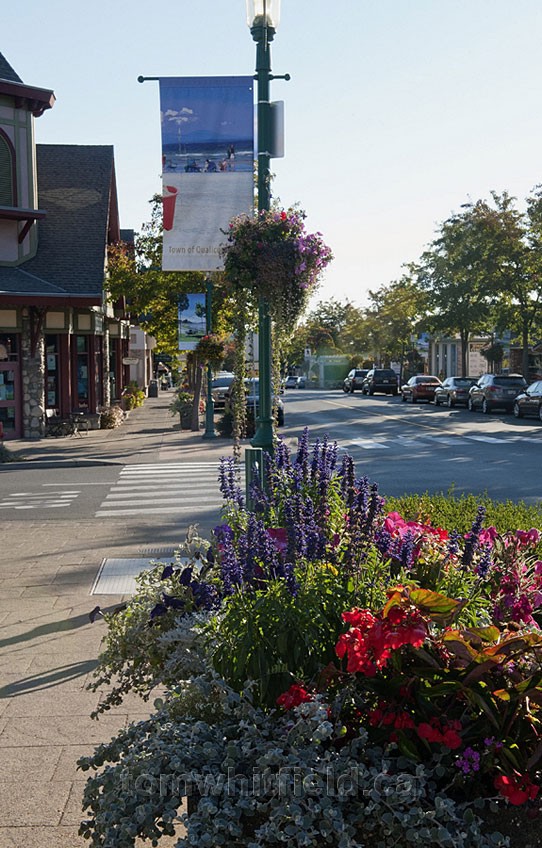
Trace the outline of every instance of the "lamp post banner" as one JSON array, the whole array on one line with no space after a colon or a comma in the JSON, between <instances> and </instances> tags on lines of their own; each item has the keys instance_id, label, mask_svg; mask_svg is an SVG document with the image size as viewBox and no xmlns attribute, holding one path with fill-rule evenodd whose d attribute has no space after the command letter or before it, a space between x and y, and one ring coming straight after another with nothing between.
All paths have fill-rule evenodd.
<instances>
[{"instance_id":1,"label":"lamp post banner","mask_svg":"<svg viewBox=\"0 0 542 848\"><path fill-rule=\"evenodd\" d=\"M224 233L232 217L243 213L252 214L254 200L254 82L252 77L185 77L160 79L160 96L162 139L163 217L163 270L182 271L215 271L223 267L219 246L225 242Z\"/></svg>"},{"instance_id":2,"label":"lamp post banner","mask_svg":"<svg viewBox=\"0 0 542 848\"><path fill-rule=\"evenodd\" d=\"M178 344L179 350L194 350L199 342L208 332L208 323L206 297L206 293L190 293L188 294L180 294L178 300Z\"/></svg>"}]
</instances>

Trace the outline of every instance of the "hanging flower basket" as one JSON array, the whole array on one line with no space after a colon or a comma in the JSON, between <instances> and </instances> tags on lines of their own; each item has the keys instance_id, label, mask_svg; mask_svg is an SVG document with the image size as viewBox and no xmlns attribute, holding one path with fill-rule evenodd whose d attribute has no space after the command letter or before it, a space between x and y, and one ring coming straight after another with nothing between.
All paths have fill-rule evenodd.
<instances>
[{"instance_id":1,"label":"hanging flower basket","mask_svg":"<svg viewBox=\"0 0 542 848\"><path fill-rule=\"evenodd\" d=\"M222 249L225 277L231 287L255 307L259 298L263 297L267 302L272 319L283 328L292 329L302 313L324 270L333 257L330 249L323 241L321 233L307 234L304 224L305 213L296 208L286 211L261 211L257 217L239 216L231 220L227 236L227 242Z\"/></svg>"},{"instance_id":2,"label":"hanging flower basket","mask_svg":"<svg viewBox=\"0 0 542 848\"><path fill-rule=\"evenodd\" d=\"M225 347L224 342L215 334L210 333L202 337L196 345L195 352L200 362L208 364L214 370L219 368L223 361L225 353Z\"/></svg>"}]
</instances>

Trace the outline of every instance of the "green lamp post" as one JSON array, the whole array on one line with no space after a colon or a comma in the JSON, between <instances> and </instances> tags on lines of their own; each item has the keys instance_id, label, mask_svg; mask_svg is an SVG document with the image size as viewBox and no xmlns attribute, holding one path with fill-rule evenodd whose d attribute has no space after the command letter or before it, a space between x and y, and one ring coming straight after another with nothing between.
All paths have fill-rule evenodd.
<instances>
[{"instance_id":1,"label":"green lamp post","mask_svg":"<svg viewBox=\"0 0 542 848\"><path fill-rule=\"evenodd\" d=\"M207 388L205 430L202 439L214 439L218 437L214 427L214 402L212 393L213 367L209 364L207 366ZM213 284L211 279L207 277L206 284L206 331L208 334L212 332L212 304Z\"/></svg>"},{"instance_id":2,"label":"green lamp post","mask_svg":"<svg viewBox=\"0 0 542 848\"><path fill-rule=\"evenodd\" d=\"M270 164L272 143L269 92L272 77L271 70L270 43L274 37L280 19L280 0L246 0L247 10L247 22L256 45L256 73L258 104L257 109L258 141L257 145L258 163L258 211L270 209ZM260 448L271 453L273 449L272 396L272 357L271 322L267 300L262 295L259 300L259 333L258 346L259 368L259 413L256 432L251 442L252 446Z\"/></svg>"}]
</instances>

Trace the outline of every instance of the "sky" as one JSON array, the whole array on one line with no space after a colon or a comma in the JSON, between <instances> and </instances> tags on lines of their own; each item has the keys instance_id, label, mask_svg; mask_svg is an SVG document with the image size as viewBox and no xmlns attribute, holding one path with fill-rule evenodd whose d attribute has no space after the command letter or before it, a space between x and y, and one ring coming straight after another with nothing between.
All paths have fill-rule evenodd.
<instances>
[{"instance_id":1,"label":"sky","mask_svg":"<svg viewBox=\"0 0 542 848\"><path fill-rule=\"evenodd\" d=\"M464 204L503 190L518 198L519 209L533 187L542 182L542 49L542 1L534 0L283 0L280 24L272 46L272 72L291 75L291 81L273 80L270 98L285 102L285 158L272 160L273 193L284 208L296 203L307 213L307 230L321 232L335 257L312 303L333 298L367 307L369 293L401 277L408 262L416 261L435 236L439 224ZM252 75L256 50L247 25L245 0L189 0L156 4L143 0L26 0L2 9L0 51L26 84L55 90L56 105L36 121L36 141L49 144L110 144L114 146L121 226L138 231L150 217L150 197L161 190L161 153L158 82L137 83L138 76L205 76Z\"/></svg>"}]
</instances>

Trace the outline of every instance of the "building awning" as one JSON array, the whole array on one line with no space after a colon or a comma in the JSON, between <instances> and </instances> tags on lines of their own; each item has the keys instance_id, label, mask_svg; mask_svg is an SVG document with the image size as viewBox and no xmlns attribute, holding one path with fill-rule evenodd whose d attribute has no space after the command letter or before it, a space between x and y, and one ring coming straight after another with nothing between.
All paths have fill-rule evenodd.
<instances>
[{"instance_id":1,"label":"building awning","mask_svg":"<svg viewBox=\"0 0 542 848\"><path fill-rule=\"evenodd\" d=\"M28 86L23 83L7 80L0 80L0 93L8 96L14 98L14 103L16 108L25 109L30 112L35 117L39 117L48 109L52 108L56 99L54 93L50 90Z\"/></svg>"},{"instance_id":2,"label":"building awning","mask_svg":"<svg viewBox=\"0 0 542 848\"><path fill-rule=\"evenodd\" d=\"M21 244L28 232L33 222L45 218L46 214L45 210L31 209L26 209L18 207L10 207L0 206L0 220L6 220L25 221L25 225L18 235L18 242Z\"/></svg>"},{"instance_id":3,"label":"building awning","mask_svg":"<svg viewBox=\"0 0 542 848\"><path fill-rule=\"evenodd\" d=\"M46 294L40 295L35 293L21 294L11 294L8 292L0 293L0 308L8 308L14 306L30 306L58 308L59 307L73 307L86 308L96 306L102 306L103 301L100 295L93 296L89 295L76 295L72 296L65 294Z\"/></svg>"}]
</instances>

